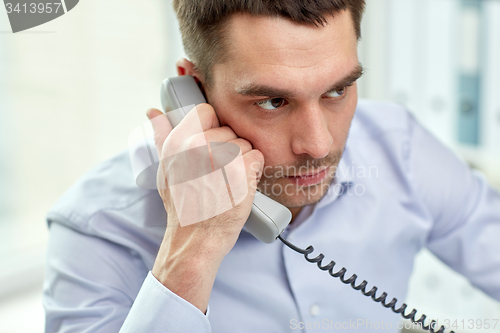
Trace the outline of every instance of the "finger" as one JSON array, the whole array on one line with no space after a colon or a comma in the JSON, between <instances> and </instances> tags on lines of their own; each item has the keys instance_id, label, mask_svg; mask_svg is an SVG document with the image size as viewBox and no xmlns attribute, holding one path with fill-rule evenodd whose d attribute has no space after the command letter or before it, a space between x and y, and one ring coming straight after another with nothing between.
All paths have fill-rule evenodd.
<instances>
[{"instance_id":1,"label":"finger","mask_svg":"<svg viewBox=\"0 0 500 333\"><path fill-rule=\"evenodd\" d=\"M239 138L229 126L221 126L223 127L216 128L212 128L204 132L203 132L206 142L228 142L232 140Z\"/></svg>"},{"instance_id":2,"label":"finger","mask_svg":"<svg viewBox=\"0 0 500 333\"><path fill-rule=\"evenodd\" d=\"M188 127L181 132L186 132L192 135L196 134L200 132L204 132L212 128L221 127L216 113L214 109L211 105L204 103L196 105L191 111L189 111L185 118L179 125L180 126ZM189 123L192 126L188 126Z\"/></svg>"},{"instance_id":3,"label":"finger","mask_svg":"<svg viewBox=\"0 0 500 333\"><path fill-rule=\"evenodd\" d=\"M255 194L258 180L262 172L261 171L263 167L264 159L262 153L257 150L251 150L242 155L240 155L229 163L224 166L225 176L230 187L232 199L235 205L239 205L241 202L252 200Z\"/></svg>"},{"instance_id":4,"label":"finger","mask_svg":"<svg viewBox=\"0 0 500 333\"><path fill-rule=\"evenodd\" d=\"M157 109L151 108L145 113L151 122L154 132L154 139L157 150L159 156L163 156L161 154L163 145L167 137L172 130L172 127L167 117L164 113Z\"/></svg>"},{"instance_id":5,"label":"finger","mask_svg":"<svg viewBox=\"0 0 500 333\"><path fill-rule=\"evenodd\" d=\"M212 106L206 103L202 103L191 109L175 128L173 131L168 150L167 155L174 155L187 149L192 149L197 147L206 145L207 141L204 135L204 132L210 129L220 127L216 114Z\"/></svg>"},{"instance_id":6,"label":"finger","mask_svg":"<svg viewBox=\"0 0 500 333\"><path fill-rule=\"evenodd\" d=\"M256 149L252 149L243 155L249 186L256 188L256 184L260 179L264 166L265 160L263 155L260 151Z\"/></svg>"},{"instance_id":7,"label":"finger","mask_svg":"<svg viewBox=\"0 0 500 333\"><path fill-rule=\"evenodd\" d=\"M228 142L236 144L240 147L241 153L243 155L252 150L252 144L247 140L242 138L238 138L233 140L228 141Z\"/></svg>"}]
</instances>

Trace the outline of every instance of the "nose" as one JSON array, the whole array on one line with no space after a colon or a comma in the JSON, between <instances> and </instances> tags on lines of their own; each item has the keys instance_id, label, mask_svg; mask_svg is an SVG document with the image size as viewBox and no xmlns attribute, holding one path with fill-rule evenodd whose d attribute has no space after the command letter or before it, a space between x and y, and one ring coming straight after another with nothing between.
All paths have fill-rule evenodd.
<instances>
[{"instance_id":1,"label":"nose","mask_svg":"<svg viewBox=\"0 0 500 333\"><path fill-rule=\"evenodd\" d=\"M328 128L327 118L325 118L324 112L319 105L318 105L300 109L293 121L292 146L292 151L296 154L307 154L314 158L323 158L329 154L333 142L333 139Z\"/></svg>"}]
</instances>

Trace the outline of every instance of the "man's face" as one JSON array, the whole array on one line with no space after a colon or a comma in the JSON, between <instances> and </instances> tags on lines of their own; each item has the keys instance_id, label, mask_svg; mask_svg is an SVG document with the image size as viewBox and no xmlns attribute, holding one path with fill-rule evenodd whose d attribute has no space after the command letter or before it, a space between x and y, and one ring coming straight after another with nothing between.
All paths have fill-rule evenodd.
<instances>
[{"instance_id":1,"label":"man's face","mask_svg":"<svg viewBox=\"0 0 500 333\"><path fill-rule=\"evenodd\" d=\"M258 17L242 14L233 15L229 20L227 36L229 61L214 65L212 70L213 84L206 90L207 98L216 111L221 124L230 126L238 136L249 140L255 149L261 150L265 158L264 173L258 186L263 193L290 208L299 207L317 202L326 194L343 151L357 103L357 90L355 81L361 74L357 54L357 40L351 16L346 10L329 17L328 25L316 27L312 25L298 24L282 18ZM317 176L299 177L292 176L318 174Z\"/></svg>"}]
</instances>

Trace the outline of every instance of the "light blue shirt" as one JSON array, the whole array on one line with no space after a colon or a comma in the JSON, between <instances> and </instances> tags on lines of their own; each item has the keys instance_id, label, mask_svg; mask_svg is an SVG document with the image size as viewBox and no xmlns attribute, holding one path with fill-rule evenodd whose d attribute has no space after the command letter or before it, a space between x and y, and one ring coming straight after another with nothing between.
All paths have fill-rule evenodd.
<instances>
[{"instance_id":1,"label":"light blue shirt","mask_svg":"<svg viewBox=\"0 0 500 333\"><path fill-rule=\"evenodd\" d=\"M146 190L135 185L128 154L126 150L88 172L49 211L50 236L44 292L44 305L46 312L46 332L173 332L214 333L261 332L307 332L339 328L361 332L371 331L396 332L402 317L330 276L278 241L265 245L243 230L235 246L223 261L216 278L206 315L159 283L150 273L165 230L166 216L162 201L156 190ZM362 280L369 281L367 291L374 285L388 293L388 302L395 296L400 306L405 299L415 254L425 246L445 263L469 279L471 283L495 299L500 300L500 195L489 186L483 176L471 170L431 135L402 106L360 101L352 123L345 151L331 190L320 202L303 210L285 233L287 239L302 248L312 245L329 260L336 261L335 271L347 267L347 277L354 273Z\"/></svg>"}]
</instances>

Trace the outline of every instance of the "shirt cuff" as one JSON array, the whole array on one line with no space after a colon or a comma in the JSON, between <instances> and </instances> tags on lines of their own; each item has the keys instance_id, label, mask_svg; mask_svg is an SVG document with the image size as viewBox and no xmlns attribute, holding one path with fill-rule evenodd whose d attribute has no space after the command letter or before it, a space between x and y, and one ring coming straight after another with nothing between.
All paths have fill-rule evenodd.
<instances>
[{"instance_id":1,"label":"shirt cuff","mask_svg":"<svg viewBox=\"0 0 500 333\"><path fill-rule=\"evenodd\" d=\"M120 333L144 332L153 333L175 332L184 333L211 333L211 328L207 317L208 311L206 315L193 305L169 290L154 277L150 270L140 290L122 327Z\"/></svg>"}]
</instances>

